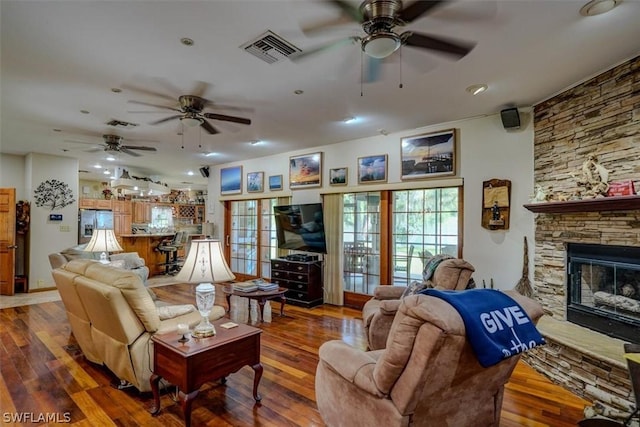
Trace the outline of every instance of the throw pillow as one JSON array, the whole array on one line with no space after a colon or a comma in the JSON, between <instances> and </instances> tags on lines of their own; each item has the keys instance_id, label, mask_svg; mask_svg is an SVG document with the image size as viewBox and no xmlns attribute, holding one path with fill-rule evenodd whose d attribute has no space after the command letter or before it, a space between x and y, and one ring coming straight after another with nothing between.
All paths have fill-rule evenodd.
<instances>
[{"instance_id":1,"label":"throw pillow","mask_svg":"<svg viewBox=\"0 0 640 427\"><path fill-rule=\"evenodd\" d=\"M417 281L412 281L406 288L401 296L401 299L411 295L417 294L418 293L429 286L426 283Z\"/></svg>"},{"instance_id":2,"label":"throw pillow","mask_svg":"<svg viewBox=\"0 0 640 427\"><path fill-rule=\"evenodd\" d=\"M116 261L111 261L110 266L117 268L124 269L125 269L125 261L123 260L114 260Z\"/></svg>"},{"instance_id":3,"label":"throw pillow","mask_svg":"<svg viewBox=\"0 0 640 427\"><path fill-rule=\"evenodd\" d=\"M187 304L185 305L173 305L157 307L158 313L160 320L165 320L170 319L189 313L196 311L196 308L192 305Z\"/></svg>"}]
</instances>

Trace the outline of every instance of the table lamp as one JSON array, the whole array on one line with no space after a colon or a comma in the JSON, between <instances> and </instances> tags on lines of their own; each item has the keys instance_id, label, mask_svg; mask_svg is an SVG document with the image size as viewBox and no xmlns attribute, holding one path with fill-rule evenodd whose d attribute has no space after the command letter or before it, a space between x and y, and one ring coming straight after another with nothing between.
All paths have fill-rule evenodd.
<instances>
[{"instance_id":1,"label":"table lamp","mask_svg":"<svg viewBox=\"0 0 640 427\"><path fill-rule=\"evenodd\" d=\"M228 266L224 257L222 245L219 240L206 239L202 240L192 240L187 257L182 268L176 277L176 281L191 283L200 283L196 288L196 302L198 310L202 317L202 321L195 328L192 334L194 337L201 338L212 336L216 333L214 326L209 321L208 316L213 306L215 298L215 288L212 284L233 280L235 277Z\"/></svg>"},{"instance_id":2,"label":"table lamp","mask_svg":"<svg viewBox=\"0 0 640 427\"><path fill-rule=\"evenodd\" d=\"M108 253L111 252L119 252L124 250L119 244L112 229L94 229L91 239L84 250L91 252L101 252L100 258L100 262L104 264L109 264Z\"/></svg>"}]
</instances>

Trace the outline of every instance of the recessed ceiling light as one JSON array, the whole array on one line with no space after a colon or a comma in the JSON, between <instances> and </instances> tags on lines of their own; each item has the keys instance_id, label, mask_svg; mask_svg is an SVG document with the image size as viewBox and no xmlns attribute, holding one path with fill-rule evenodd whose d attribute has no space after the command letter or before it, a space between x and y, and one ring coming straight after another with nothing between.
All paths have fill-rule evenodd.
<instances>
[{"instance_id":1,"label":"recessed ceiling light","mask_svg":"<svg viewBox=\"0 0 640 427\"><path fill-rule=\"evenodd\" d=\"M294 90L294 94L299 95L303 94L304 92L305 91L301 90L297 89L299 90Z\"/></svg>"},{"instance_id":2,"label":"recessed ceiling light","mask_svg":"<svg viewBox=\"0 0 640 427\"><path fill-rule=\"evenodd\" d=\"M194 43L193 39L185 37L183 39L182 37L180 41L183 45L188 46L193 46L194 44Z\"/></svg>"},{"instance_id":3,"label":"recessed ceiling light","mask_svg":"<svg viewBox=\"0 0 640 427\"><path fill-rule=\"evenodd\" d=\"M214 152L207 152L209 153L204 153L205 158L206 157L210 157L218 155L218 153Z\"/></svg>"},{"instance_id":4,"label":"recessed ceiling light","mask_svg":"<svg viewBox=\"0 0 640 427\"><path fill-rule=\"evenodd\" d=\"M83 114L89 114L91 113L87 110L81 110L79 111Z\"/></svg>"},{"instance_id":5,"label":"recessed ceiling light","mask_svg":"<svg viewBox=\"0 0 640 427\"><path fill-rule=\"evenodd\" d=\"M114 161L117 159L113 156L107 156L106 159L108 161Z\"/></svg>"},{"instance_id":6,"label":"recessed ceiling light","mask_svg":"<svg viewBox=\"0 0 640 427\"><path fill-rule=\"evenodd\" d=\"M472 85L466 88L466 91L472 94L473 95L477 95L487 90L488 86L485 84L475 84L477 85Z\"/></svg>"},{"instance_id":7,"label":"recessed ceiling light","mask_svg":"<svg viewBox=\"0 0 640 427\"><path fill-rule=\"evenodd\" d=\"M622 0L591 0L580 9L580 14L584 16L593 16L601 14L608 12L617 6Z\"/></svg>"},{"instance_id":8,"label":"recessed ceiling light","mask_svg":"<svg viewBox=\"0 0 640 427\"><path fill-rule=\"evenodd\" d=\"M100 169L103 167L101 165L97 164L93 166L95 167L93 168Z\"/></svg>"},{"instance_id":9,"label":"recessed ceiling light","mask_svg":"<svg viewBox=\"0 0 640 427\"><path fill-rule=\"evenodd\" d=\"M111 88L111 91L114 93L121 93L122 91L122 89L114 87L115 88Z\"/></svg>"},{"instance_id":10,"label":"recessed ceiling light","mask_svg":"<svg viewBox=\"0 0 640 427\"><path fill-rule=\"evenodd\" d=\"M188 170L187 175L192 176L194 175L194 172L193 171L189 171Z\"/></svg>"},{"instance_id":11,"label":"recessed ceiling light","mask_svg":"<svg viewBox=\"0 0 640 427\"><path fill-rule=\"evenodd\" d=\"M106 175L110 175L111 174L110 171L106 170L102 173Z\"/></svg>"}]
</instances>

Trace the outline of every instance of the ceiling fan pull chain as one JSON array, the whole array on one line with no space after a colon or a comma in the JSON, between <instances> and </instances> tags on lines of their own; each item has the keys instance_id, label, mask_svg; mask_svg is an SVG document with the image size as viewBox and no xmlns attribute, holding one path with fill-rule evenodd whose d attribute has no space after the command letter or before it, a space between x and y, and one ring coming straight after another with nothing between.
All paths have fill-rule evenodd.
<instances>
[{"instance_id":1,"label":"ceiling fan pull chain","mask_svg":"<svg viewBox=\"0 0 640 427\"><path fill-rule=\"evenodd\" d=\"M360 94L362 98L363 96L363 88L364 70L364 53L361 49L361 77L360 79L361 92Z\"/></svg>"},{"instance_id":2,"label":"ceiling fan pull chain","mask_svg":"<svg viewBox=\"0 0 640 427\"><path fill-rule=\"evenodd\" d=\"M202 132L202 128L201 126L197 127L199 128L199 143L198 147L201 148L202 148L201 143Z\"/></svg>"},{"instance_id":3,"label":"ceiling fan pull chain","mask_svg":"<svg viewBox=\"0 0 640 427\"><path fill-rule=\"evenodd\" d=\"M184 149L184 124L181 120L181 148Z\"/></svg>"},{"instance_id":4,"label":"ceiling fan pull chain","mask_svg":"<svg viewBox=\"0 0 640 427\"><path fill-rule=\"evenodd\" d=\"M399 57L400 77L399 88L401 89L403 88L402 75L402 45L399 49L399 53L398 51Z\"/></svg>"}]
</instances>

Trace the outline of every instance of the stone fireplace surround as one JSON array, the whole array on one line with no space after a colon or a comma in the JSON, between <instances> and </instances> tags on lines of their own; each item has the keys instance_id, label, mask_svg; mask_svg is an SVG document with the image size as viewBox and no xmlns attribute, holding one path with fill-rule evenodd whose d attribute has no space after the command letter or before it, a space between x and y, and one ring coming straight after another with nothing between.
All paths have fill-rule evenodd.
<instances>
[{"instance_id":1,"label":"stone fireplace surround","mask_svg":"<svg viewBox=\"0 0 640 427\"><path fill-rule=\"evenodd\" d=\"M548 209L535 211L534 289L536 298L542 303L549 315L542 318L538 326L547 340L547 345L529 351L522 357L526 362L555 382L594 403L594 408L611 417L624 418L635 404L627 366L623 358L623 341L573 324L566 321L566 243L578 243L640 247L640 203L612 208L613 200L597 199L596 207L564 210ZM601 164L611 171L610 180L634 179L636 190L640 187L640 57L636 57L539 104L534 106L534 184L550 189L553 194L572 195L578 188L574 177L589 154L596 154ZM547 202L548 207L563 202Z\"/></svg>"}]
</instances>

